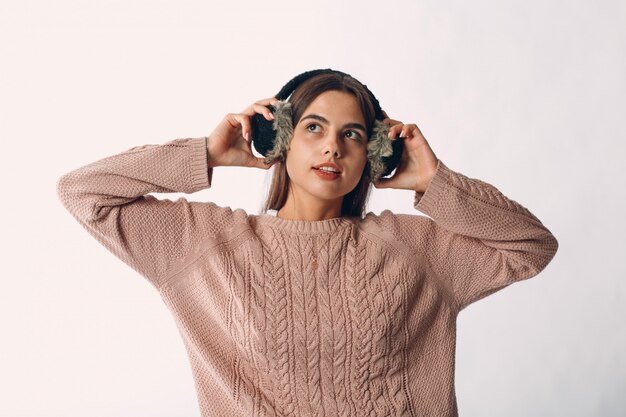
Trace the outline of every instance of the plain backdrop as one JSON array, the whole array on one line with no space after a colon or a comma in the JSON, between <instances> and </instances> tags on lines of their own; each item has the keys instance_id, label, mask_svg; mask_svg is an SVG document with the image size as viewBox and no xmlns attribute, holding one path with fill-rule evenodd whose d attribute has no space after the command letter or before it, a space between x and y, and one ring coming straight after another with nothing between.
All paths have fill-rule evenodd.
<instances>
[{"instance_id":1,"label":"plain backdrop","mask_svg":"<svg viewBox=\"0 0 626 417\"><path fill-rule=\"evenodd\" d=\"M623 1L490 0L464 1L244 1L230 2L145 0L85 1L0 1L0 167L2 175L0 329L0 417L199 416L192 376L182 339L158 293L137 273L106 250L73 220L56 198L56 179L68 171L135 146L208 135L227 112L239 112L256 100L274 95L285 82L302 71L328 67L348 72L369 86L391 118L419 125L436 155L452 169L490 183L529 209L557 236L560 251L538 277L513 285L463 310L458 319L456 386L460 416L626 416L626 350L625 185L626 5ZM190 195L169 194L243 209L258 215L271 173L257 168L216 168L212 188ZM368 210L417 214L409 190L373 190Z\"/></svg>"}]
</instances>

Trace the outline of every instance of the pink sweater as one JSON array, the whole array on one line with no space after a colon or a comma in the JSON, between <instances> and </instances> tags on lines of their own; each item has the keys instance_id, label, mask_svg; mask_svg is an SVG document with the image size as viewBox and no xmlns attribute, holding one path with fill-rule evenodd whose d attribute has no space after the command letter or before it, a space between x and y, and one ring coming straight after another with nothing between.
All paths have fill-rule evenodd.
<instances>
[{"instance_id":1,"label":"pink sweater","mask_svg":"<svg viewBox=\"0 0 626 417\"><path fill-rule=\"evenodd\" d=\"M209 202L159 199L147 193L194 192L211 187L212 170L207 163L206 137L173 140L164 144L138 146L67 173L57 183L58 196L69 212L92 236L151 283L173 315L189 355L202 416L347 416L457 416L454 384L456 316L465 306L513 283L532 277L542 271L556 254L558 243L554 236L528 209L508 198L491 185L455 172L439 161L437 172L425 192L415 194L414 207L429 216L393 213L387 209L378 216L370 212L363 219L346 217L317 221L285 220L269 214L253 215Z\"/></svg>"}]
</instances>

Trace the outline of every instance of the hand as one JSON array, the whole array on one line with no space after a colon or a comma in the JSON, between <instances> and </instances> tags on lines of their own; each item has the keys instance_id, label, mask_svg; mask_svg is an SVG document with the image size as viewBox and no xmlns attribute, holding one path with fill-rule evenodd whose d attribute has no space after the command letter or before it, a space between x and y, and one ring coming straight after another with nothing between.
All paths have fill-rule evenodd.
<instances>
[{"instance_id":1,"label":"hand","mask_svg":"<svg viewBox=\"0 0 626 417\"><path fill-rule=\"evenodd\" d=\"M424 192L430 183L436 172L438 164L438 159L419 129L416 124L405 124L396 120L390 119L385 111L382 112L385 118L382 122L390 125L389 137L394 141L399 132L404 141L404 150L398 166L395 171L393 176L389 178L382 178L378 181L372 184L377 188L389 188L413 190L417 192Z\"/></svg>"},{"instance_id":2,"label":"hand","mask_svg":"<svg viewBox=\"0 0 626 417\"><path fill-rule=\"evenodd\" d=\"M251 145L251 137L252 133L251 124L251 119L256 113L263 114L267 120L273 120L273 116L270 111L266 106L277 102L276 98L273 97L261 100L249 106L240 113L230 113L226 115L222 121L208 137L208 155L210 167L225 166L232 166L255 167L264 169L268 169L274 164L264 164L264 158L257 158L252 152Z\"/></svg>"}]
</instances>

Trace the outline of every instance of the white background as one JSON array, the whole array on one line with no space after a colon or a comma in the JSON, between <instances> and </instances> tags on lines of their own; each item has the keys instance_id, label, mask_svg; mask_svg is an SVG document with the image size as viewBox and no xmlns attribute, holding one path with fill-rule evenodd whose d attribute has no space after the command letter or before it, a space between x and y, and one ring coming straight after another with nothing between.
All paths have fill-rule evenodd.
<instances>
[{"instance_id":1,"label":"white background","mask_svg":"<svg viewBox=\"0 0 626 417\"><path fill-rule=\"evenodd\" d=\"M461 416L626 416L625 212L626 3L618 1L493 0L461 1L234 1L14 1L0 0L0 119L2 194L2 287L0 294L0 416L199 416L192 376L182 340L160 296L143 278L108 252L74 221L57 199L55 185L58 176L103 157L140 145L208 135L227 112L238 112L256 100L274 95L287 80L305 70L330 67L348 72L369 86L392 118L418 124L437 156L453 170L490 183L537 215L559 240L559 252L540 276L503 290L461 311L458 322L456 389ZM270 176L260 168L216 168L212 188L187 196L191 200L212 201L258 214ZM421 214L413 208L411 191L374 189L368 209Z\"/></svg>"}]
</instances>

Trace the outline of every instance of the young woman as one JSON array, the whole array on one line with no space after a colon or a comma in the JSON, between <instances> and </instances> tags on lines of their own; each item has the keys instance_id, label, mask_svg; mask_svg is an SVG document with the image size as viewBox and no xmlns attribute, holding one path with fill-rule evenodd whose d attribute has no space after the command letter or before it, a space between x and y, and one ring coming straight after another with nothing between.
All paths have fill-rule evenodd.
<instances>
[{"instance_id":1,"label":"young woman","mask_svg":"<svg viewBox=\"0 0 626 417\"><path fill-rule=\"evenodd\" d=\"M228 114L208 137L176 139L160 145L138 146L67 173L58 180L58 194L65 207L90 234L154 285L174 316L189 355L202 416L457 416L454 385L456 318L462 308L510 284L539 274L553 258L559 246L554 236L527 208L501 194L494 186L449 169L434 153L417 126L389 119L367 87L346 73L325 69L301 77L287 100L274 97L258 101L237 114ZM213 171L219 166L274 167L274 176L263 214L256 215L206 202L158 200L149 192L194 192L211 187ZM414 190L414 208L428 215L363 212L372 181L375 187ZM275 124L277 134L264 159L252 153L256 114ZM379 152L395 140L403 141L402 156L391 178L380 178L387 167Z\"/></svg>"}]
</instances>

